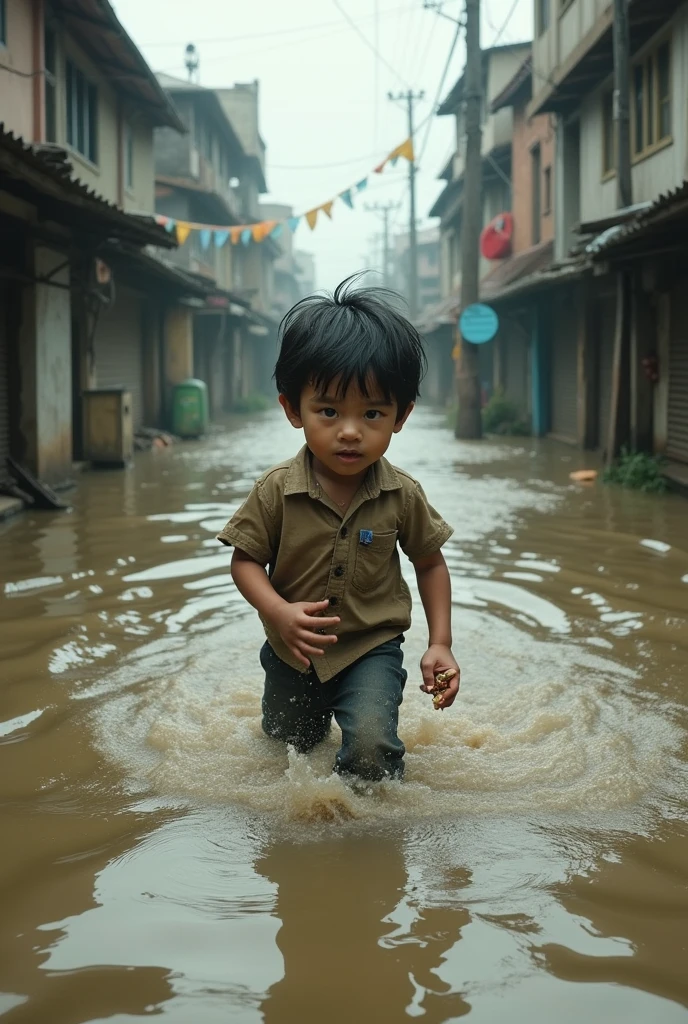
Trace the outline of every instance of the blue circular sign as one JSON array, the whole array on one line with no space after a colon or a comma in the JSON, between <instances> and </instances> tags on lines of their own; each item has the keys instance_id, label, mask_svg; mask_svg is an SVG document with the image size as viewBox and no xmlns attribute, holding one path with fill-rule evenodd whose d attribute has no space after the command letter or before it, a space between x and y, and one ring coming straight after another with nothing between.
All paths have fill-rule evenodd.
<instances>
[{"instance_id":1,"label":"blue circular sign","mask_svg":"<svg viewBox=\"0 0 688 1024\"><path fill-rule=\"evenodd\" d=\"M499 319L497 313L490 307L483 304L478 303L468 306L462 313L459 320L459 327L463 340L475 344L481 344L491 341L497 333L499 325Z\"/></svg>"}]
</instances>

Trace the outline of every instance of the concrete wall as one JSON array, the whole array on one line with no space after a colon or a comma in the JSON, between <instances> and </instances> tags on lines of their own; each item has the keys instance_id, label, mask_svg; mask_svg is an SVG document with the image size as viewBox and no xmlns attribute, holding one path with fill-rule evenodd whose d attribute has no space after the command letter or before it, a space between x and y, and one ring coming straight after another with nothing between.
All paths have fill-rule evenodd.
<instances>
[{"instance_id":1,"label":"concrete wall","mask_svg":"<svg viewBox=\"0 0 688 1024\"><path fill-rule=\"evenodd\" d=\"M131 124L134 135L134 150L133 187L124 189L124 207L127 212L133 212L150 214L155 211L154 153L153 142L153 132L148 124L135 122Z\"/></svg>"},{"instance_id":2,"label":"concrete wall","mask_svg":"<svg viewBox=\"0 0 688 1024\"><path fill-rule=\"evenodd\" d=\"M182 121L188 130L188 134L182 135L170 128L155 128L154 135L155 169L157 173L178 177L191 177L191 150L194 146L194 113L191 101L188 96L173 94L173 101Z\"/></svg>"},{"instance_id":3,"label":"concrete wall","mask_svg":"<svg viewBox=\"0 0 688 1024\"><path fill-rule=\"evenodd\" d=\"M549 80L560 63L566 59L611 6L610 0L572 0L567 9L560 13L560 0L550 0L549 28L533 41L533 63L535 75L533 92L534 96L549 88Z\"/></svg>"},{"instance_id":4,"label":"concrete wall","mask_svg":"<svg viewBox=\"0 0 688 1024\"><path fill-rule=\"evenodd\" d=\"M33 4L22 0L6 0L7 45L0 44L0 63L29 76L34 69L33 46ZM0 69L0 121L4 121L6 128L27 139L32 139L34 135L34 117L33 108L34 80L30 77L25 77Z\"/></svg>"},{"instance_id":5,"label":"concrete wall","mask_svg":"<svg viewBox=\"0 0 688 1024\"><path fill-rule=\"evenodd\" d=\"M688 7L686 5L654 41L636 55L639 59L670 34L672 40L671 55L672 103L672 142L652 155L636 160L632 170L633 202L651 201L659 195L680 185L688 172L688 22ZM603 141L603 97L613 86L611 77L601 88L586 97L581 108L581 154L580 171L581 193L581 216L584 221L598 219L612 214L616 207L616 177L612 175L605 180L602 165Z\"/></svg>"},{"instance_id":6,"label":"concrete wall","mask_svg":"<svg viewBox=\"0 0 688 1024\"><path fill-rule=\"evenodd\" d=\"M521 103L514 110L512 161L512 210L514 217L514 228L513 251L517 253L526 250L534 244L533 233L533 165L532 150L535 145L540 144L541 191L540 241L550 241L554 236L555 170L555 127L549 115L542 115L529 120L526 116L526 103ZM548 213L545 209L544 180L546 168L550 168L551 194L551 207Z\"/></svg>"}]
</instances>

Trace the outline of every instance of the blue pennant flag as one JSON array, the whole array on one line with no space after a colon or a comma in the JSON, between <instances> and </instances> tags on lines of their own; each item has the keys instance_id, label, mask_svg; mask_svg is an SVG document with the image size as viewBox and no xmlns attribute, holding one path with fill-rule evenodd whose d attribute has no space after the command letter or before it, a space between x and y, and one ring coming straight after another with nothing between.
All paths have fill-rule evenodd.
<instances>
[{"instance_id":1,"label":"blue pennant flag","mask_svg":"<svg viewBox=\"0 0 688 1024\"><path fill-rule=\"evenodd\" d=\"M252 238L252 230L249 228L247 228L242 231L241 236L241 240L243 244L247 246L250 242Z\"/></svg>"},{"instance_id":2,"label":"blue pennant flag","mask_svg":"<svg viewBox=\"0 0 688 1024\"><path fill-rule=\"evenodd\" d=\"M211 240L211 231L208 229L202 229L199 233L200 243L203 250L207 250L209 248Z\"/></svg>"},{"instance_id":3,"label":"blue pennant flag","mask_svg":"<svg viewBox=\"0 0 688 1024\"><path fill-rule=\"evenodd\" d=\"M357 183L355 187L356 187L357 192L362 192L367 188L368 182L368 178L366 177Z\"/></svg>"},{"instance_id":4,"label":"blue pennant flag","mask_svg":"<svg viewBox=\"0 0 688 1024\"><path fill-rule=\"evenodd\" d=\"M301 220L301 216L295 216L287 219L287 224L290 230L293 232L296 230Z\"/></svg>"},{"instance_id":5,"label":"blue pennant flag","mask_svg":"<svg viewBox=\"0 0 688 1024\"><path fill-rule=\"evenodd\" d=\"M398 161L398 155L393 157L392 157L390 161L392 167L395 167Z\"/></svg>"},{"instance_id":6,"label":"blue pennant flag","mask_svg":"<svg viewBox=\"0 0 688 1024\"><path fill-rule=\"evenodd\" d=\"M352 210L354 205L350 188L340 194L340 197L345 204Z\"/></svg>"},{"instance_id":7,"label":"blue pennant flag","mask_svg":"<svg viewBox=\"0 0 688 1024\"><path fill-rule=\"evenodd\" d=\"M172 219L168 219L165 224L165 230L170 233L174 231L176 226L176 222Z\"/></svg>"},{"instance_id":8,"label":"blue pennant flag","mask_svg":"<svg viewBox=\"0 0 688 1024\"><path fill-rule=\"evenodd\" d=\"M270 233L269 237L274 238L279 238L283 232L284 225L282 223L278 223L273 229Z\"/></svg>"},{"instance_id":9,"label":"blue pennant flag","mask_svg":"<svg viewBox=\"0 0 688 1024\"><path fill-rule=\"evenodd\" d=\"M225 230L215 231L214 236L215 245L218 249L222 247L226 242L229 237L229 231Z\"/></svg>"}]
</instances>

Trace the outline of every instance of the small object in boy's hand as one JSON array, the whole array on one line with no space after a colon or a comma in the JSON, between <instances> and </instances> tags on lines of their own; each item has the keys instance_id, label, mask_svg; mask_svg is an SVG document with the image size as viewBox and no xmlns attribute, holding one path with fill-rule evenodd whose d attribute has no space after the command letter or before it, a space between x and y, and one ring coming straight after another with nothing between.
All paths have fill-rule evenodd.
<instances>
[{"instance_id":1,"label":"small object in boy's hand","mask_svg":"<svg viewBox=\"0 0 688 1024\"><path fill-rule=\"evenodd\" d=\"M443 694L448 688L451 681L456 676L456 670L451 669L435 674L433 702L435 708L440 710Z\"/></svg>"}]
</instances>

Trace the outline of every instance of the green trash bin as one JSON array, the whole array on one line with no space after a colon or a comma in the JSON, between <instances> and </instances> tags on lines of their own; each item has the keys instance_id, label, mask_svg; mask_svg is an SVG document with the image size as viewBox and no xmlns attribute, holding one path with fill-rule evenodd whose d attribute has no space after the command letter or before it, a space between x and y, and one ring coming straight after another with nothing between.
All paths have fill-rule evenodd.
<instances>
[{"instance_id":1,"label":"green trash bin","mask_svg":"<svg viewBox=\"0 0 688 1024\"><path fill-rule=\"evenodd\" d=\"M209 419L207 385L201 380L192 378L175 385L173 390L172 413L172 433L181 438L197 438L203 435L207 430Z\"/></svg>"}]
</instances>

